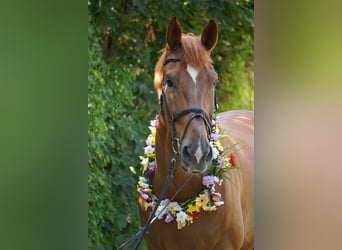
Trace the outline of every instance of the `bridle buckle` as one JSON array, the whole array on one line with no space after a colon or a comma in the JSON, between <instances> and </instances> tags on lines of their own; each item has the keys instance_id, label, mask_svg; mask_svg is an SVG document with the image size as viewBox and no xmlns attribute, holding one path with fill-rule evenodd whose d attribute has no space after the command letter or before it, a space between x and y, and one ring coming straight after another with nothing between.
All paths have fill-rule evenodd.
<instances>
[{"instance_id":1,"label":"bridle buckle","mask_svg":"<svg viewBox=\"0 0 342 250\"><path fill-rule=\"evenodd\" d=\"M172 138L172 149L174 153L174 154L178 154L180 149L180 142L179 138L175 137L177 138ZM175 142L177 146L175 148Z\"/></svg>"}]
</instances>

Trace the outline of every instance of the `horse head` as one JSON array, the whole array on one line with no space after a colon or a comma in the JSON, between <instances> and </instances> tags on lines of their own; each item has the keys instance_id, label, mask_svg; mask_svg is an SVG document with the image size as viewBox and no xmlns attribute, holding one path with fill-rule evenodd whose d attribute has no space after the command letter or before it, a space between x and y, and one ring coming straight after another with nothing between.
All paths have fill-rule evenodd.
<instances>
[{"instance_id":1,"label":"horse head","mask_svg":"<svg viewBox=\"0 0 342 250\"><path fill-rule=\"evenodd\" d=\"M216 103L215 86L217 79L217 75L215 71L210 57L210 53L216 45L218 34L218 28L216 22L211 19L198 37L192 34L184 34L180 25L176 17L173 17L169 23L166 38L167 46L164 51L156 66L154 83L160 97L162 115L168 123L171 136L173 149L180 154L183 169L193 173L204 173L211 163L213 157L213 153L210 141L212 117Z\"/></svg>"}]
</instances>

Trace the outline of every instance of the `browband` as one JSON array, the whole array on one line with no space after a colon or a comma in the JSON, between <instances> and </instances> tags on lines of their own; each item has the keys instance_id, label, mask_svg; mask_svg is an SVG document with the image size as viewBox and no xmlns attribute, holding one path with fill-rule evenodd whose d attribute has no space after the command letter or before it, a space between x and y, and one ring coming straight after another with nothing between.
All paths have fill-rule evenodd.
<instances>
[{"instance_id":1,"label":"browband","mask_svg":"<svg viewBox=\"0 0 342 250\"><path fill-rule=\"evenodd\" d=\"M166 65L170 62L179 62L182 60L179 58L166 58L163 65L165 66Z\"/></svg>"}]
</instances>

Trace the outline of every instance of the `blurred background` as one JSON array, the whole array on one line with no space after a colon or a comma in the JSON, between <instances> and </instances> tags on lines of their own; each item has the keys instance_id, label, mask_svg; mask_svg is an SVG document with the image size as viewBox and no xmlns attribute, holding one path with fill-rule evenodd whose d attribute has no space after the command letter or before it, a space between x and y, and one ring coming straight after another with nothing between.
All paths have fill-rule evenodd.
<instances>
[{"instance_id":1,"label":"blurred background","mask_svg":"<svg viewBox=\"0 0 342 250\"><path fill-rule=\"evenodd\" d=\"M200 34L210 18L215 18L219 27L219 40L212 54L214 65L219 77L217 87L218 101L221 111L236 109L254 109L254 5L253 1L184 1L126 0L109 1L89 0L88 5L88 171L88 249L115 249L138 230L139 222L136 200L136 184L139 174L139 155L143 154L142 147L147 136L149 122L158 112L158 98L153 86L154 67L160 55L160 51L166 46L165 37L168 23L172 16L177 16L185 33Z\"/></svg>"},{"instance_id":2,"label":"blurred background","mask_svg":"<svg viewBox=\"0 0 342 250\"><path fill-rule=\"evenodd\" d=\"M253 84L248 78L255 67L255 216L256 250L341 249L342 213L341 151L342 131L342 64L341 1L260 1L255 6L254 67L252 62L253 34L253 7L251 2L233 1L171 1L132 1L116 1L112 4L96 1L30 1L15 0L1 2L0 79L0 108L1 118L0 141L0 222L0 235L1 249L57 249L112 249L136 232L138 224L135 187L137 175L130 172L129 167L137 171L149 120L158 112L157 98L152 86L153 68L161 49L166 45L164 40L168 19L177 14L185 32L199 34L210 17L215 18L220 26L219 41L212 54L220 79L218 86L221 109L250 108L251 98L242 98L238 86Z\"/></svg>"}]
</instances>

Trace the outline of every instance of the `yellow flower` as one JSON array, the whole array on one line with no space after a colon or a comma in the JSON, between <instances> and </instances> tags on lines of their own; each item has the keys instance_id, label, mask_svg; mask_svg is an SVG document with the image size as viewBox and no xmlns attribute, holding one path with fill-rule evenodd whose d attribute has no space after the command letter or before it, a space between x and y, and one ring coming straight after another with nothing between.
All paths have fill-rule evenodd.
<instances>
[{"instance_id":1,"label":"yellow flower","mask_svg":"<svg viewBox=\"0 0 342 250\"><path fill-rule=\"evenodd\" d=\"M225 158L226 167L229 168L231 168L231 164L229 159L227 158Z\"/></svg>"},{"instance_id":2,"label":"yellow flower","mask_svg":"<svg viewBox=\"0 0 342 250\"><path fill-rule=\"evenodd\" d=\"M202 207L202 208L206 206L209 200L207 196L203 194L200 195L200 196L196 198L195 203L196 201L196 206L201 207Z\"/></svg>"},{"instance_id":3,"label":"yellow flower","mask_svg":"<svg viewBox=\"0 0 342 250\"><path fill-rule=\"evenodd\" d=\"M195 211L195 212L199 212L200 211L200 207L199 206L190 204L188 207L187 212L192 213Z\"/></svg>"},{"instance_id":4,"label":"yellow flower","mask_svg":"<svg viewBox=\"0 0 342 250\"><path fill-rule=\"evenodd\" d=\"M193 223L193 218L191 216L187 216L186 221L188 222L188 226L189 225Z\"/></svg>"},{"instance_id":5,"label":"yellow flower","mask_svg":"<svg viewBox=\"0 0 342 250\"><path fill-rule=\"evenodd\" d=\"M204 209L202 210L207 211L216 211L217 207L215 206L206 206L202 208Z\"/></svg>"},{"instance_id":6,"label":"yellow flower","mask_svg":"<svg viewBox=\"0 0 342 250\"><path fill-rule=\"evenodd\" d=\"M147 209L150 208L153 210L154 206L154 203L152 202L146 202L146 200L144 206L145 204L145 211L149 210Z\"/></svg>"},{"instance_id":7,"label":"yellow flower","mask_svg":"<svg viewBox=\"0 0 342 250\"><path fill-rule=\"evenodd\" d=\"M218 150L222 152L224 150L220 142L219 141L215 141L214 143Z\"/></svg>"},{"instance_id":8,"label":"yellow flower","mask_svg":"<svg viewBox=\"0 0 342 250\"><path fill-rule=\"evenodd\" d=\"M150 134L147 138L146 142L148 143L149 142L153 145L155 145L155 135Z\"/></svg>"},{"instance_id":9,"label":"yellow flower","mask_svg":"<svg viewBox=\"0 0 342 250\"><path fill-rule=\"evenodd\" d=\"M170 207L170 211L172 215L176 215L176 211L175 211L174 207Z\"/></svg>"},{"instance_id":10,"label":"yellow flower","mask_svg":"<svg viewBox=\"0 0 342 250\"><path fill-rule=\"evenodd\" d=\"M139 157L141 161L140 165L141 164L143 172L145 172L147 168L148 164L148 157L143 157L141 156Z\"/></svg>"},{"instance_id":11,"label":"yellow flower","mask_svg":"<svg viewBox=\"0 0 342 250\"><path fill-rule=\"evenodd\" d=\"M149 126L149 128L151 132L151 133L154 137L156 134L156 128L155 128L151 126Z\"/></svg>"},{"instance_id":12,"label":"yellow flower","mask_svg":"<svg viewBox=\"0 0 342 250\"><path fill-rule=\"evenodd\" d=\"M151 159L155 159L155 154L153 153L151 154L146 154L147 157Z\"/></svg>"},{"instance_id":13,"label":"yellow flower","mask_svg":"<svg viewBox=\"0 0 342 250\"><path fill-rule=\"evenodd\" d=\"M150 141L151 139L152 144L155 145L155 136L153 136L155 135L151 136Z\"/></svg>"},{"instance_id":14,"label":"yellow flower","mask_svg":"<svg viewBox=\"0 0 342 250\"><path fill-rule=\"evenodd\" d=\"M214 120L212 121L213 127L213 132L218 134L219 132L219 128L218 123Z\"/></svg>"}]
</instances>

